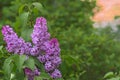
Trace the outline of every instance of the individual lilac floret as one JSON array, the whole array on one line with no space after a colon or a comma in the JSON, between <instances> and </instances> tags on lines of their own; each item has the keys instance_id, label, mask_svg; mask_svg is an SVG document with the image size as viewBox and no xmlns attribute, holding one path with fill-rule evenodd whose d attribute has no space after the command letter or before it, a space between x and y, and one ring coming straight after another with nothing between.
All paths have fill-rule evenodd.
<instances>
[{"instance_id":1,"label":"individual lilac floret","mask_svg":"<svg viewBox=\"0 0 120 80\"><path fill-rule=\"evenodd\" d=\"M49 61L45 63L45 69L47 72L51 71L55 69L55 65L51 63L53 62Z\"/></svg>"},{"instance_id":2,"label":"individual lilac floret","mask_svg":"<svg viewBox=\"0 0 120 80\"><path fill-rule=\"evenodd\" d=\"M39 18L38 19L37 17L36 22L34 26L33 33L31 35L32 39L32 43L33 42L35 46L39 46L41 50L41 47L43 50L44 46L43 44L45 44L43 43L49 40L50 39L50 35L47 31L47 23L45 18L41 17Z\"/></svg>"},{"instance_id":3,"label":"individual lilac floret","mask_svg":"<svg viewBox=\"0 0 120 80\"><path fill-rule=\"evenodd\" d=\"M27 53L25 54L30 54L30 48L32 47L31 43L27 42L26 44L25 42L22 38L18 38L17 34L14 32L12 28L11 28L7 25L5 26L3 26L2 31L2 33L4 37L5 42L7 43L7 47L6 47L9 52L12 52L18 54L22 54Z\"/></svg>"},{"instance_id":4,"label":"individual lilac floret","mask_svg":"<svg viewBox=\"0 0 120 80\"><path fill-rule=\"evenodd\" d=\"M26 56L27 55L32 55L30 53L32 46L30 42L26 42L24 46Z\"/></svg>"},{"instance_id":5,"label":"individual lilac floret","mask_svg":"<svg viewBox=\"0 0 120 80\"><path fill-rule=\"evenodd\" d=\"M39 76L40 74L40 73L39 69L35 68L37 69L34 69L34 74L35 76Z\"/></svg>"},{"instance_id":6,"label":"individual lilac floret","mask_svg":"<svg viewBox=\"0 0 120 80\"><path fill-rule=\"evenodd\" d=\"M60 65L61 63L61 58L57 56L52 60L51 61L56 67Z\"/></svg>"},{"instance_id":7,"label":"individual lilac floret","mask_svg":"<svg viewBox=\"0 0 120 80\"><path fill-rule=\"evenodd\" d=\"M28 79L29 80L34 80L34 74L31 69L26 67L25 69L24 67L24 72Z\"/></svg>"},{"instance_id":8,"label":"individual lilac floret","mask_svg":"<svg viewBox=\"0 0 120 80\"><path fill-rule=\"evenodd\" d=\"M33 72L30 68L26 67L25 66L24 71L25 75L27 76L28 80L34 80L34 79L35 76L39 76L40 74L40 72L36 67Z\"/></svg>"},{"instance_id":9,"label":"individual lilac floret","mask_svg":"<svg viewBox=\"0 0 120 80\"><path fill-rule=\"evenodd\" d=\"M40 54L40 48L37 46L33 46L33 48L31 48L30 53L32 56L36 56Z\"/></svg>"},{"instance_id":10,"label":"individual lilac floret","mask_svg":"<svg viewBox=\"0 0 120 80\"><path fill-rule=\"evenodd\" d=\"M55 55L51 56L50 56L46 54L45 57L41 56L40 58L39 56L40 63L42 59L43 60L44 60L45 65L43 66L45 66L45 70L48 72L53 70L57 68L58 68L58 67L61 63L61 58L58 56L53 56ZM45 61L46 61L46 62L45 63Z\"/></svg>"},{"instance_id":11,"label":"individual lilac floret","mask_svg":"<svg viewBox=\"0 0 120 80\"><path fill-rule=\"evenodd\" d=\"M44 55L40 55L36 58L42 63L45 63L46 61L46 56Z\"/></svg>"},{"instance_id":12,"label":"individual lilac floret","mask_svg":"<svg viewBox=\"0 0 120 80\"><path fill-rule=\"evenodd\" d=\"M57 69L55 69L51 74L50 72L50 76L53 78L61 78L62 77L61 72Z\"/></svg>"}]
</instances>

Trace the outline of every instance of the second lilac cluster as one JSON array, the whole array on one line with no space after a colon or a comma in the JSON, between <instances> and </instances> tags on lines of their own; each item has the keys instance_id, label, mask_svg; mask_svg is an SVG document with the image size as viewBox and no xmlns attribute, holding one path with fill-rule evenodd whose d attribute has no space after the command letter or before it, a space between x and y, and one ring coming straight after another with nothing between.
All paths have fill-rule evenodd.
<instances>
[{"instance_id":1,"label":"second lilac cluster","mask_svg":"<svg viewBox=\"0 0 120 80\"><path fill-rule=\"evenodd\" d=\"M42 54L38 56L39 61L44 64L44 69L45 67L46 72L48 72L52 78L60 78L61 76L61 74L59 70L57 69L59 65L61 62L61 58L59 57L60 53L59 55L60 51L59 45L57 39L54 38L49 41L45 43L46 50L45 53L46 54Z\"/></svg>"},{"instance_id":2,"label":"second lilac cluster","mask_svg":"<svg viewBox=\"0 0 120 80\"><path fill-rule=\"evenodd\" d=\"M50 41L50 35L47 31L47 23L45 18L41 17L42 18L37 18L36 20L36 24L34 25L34 29L32 35L31 35L33 43L34 43L34 46L31 50L31 55L36 56L39 60L40 62L44 64L44 69L45 67L46 72L48 72L52 78L58 78L62 77L60 71L57 69L60 63L61 63L60 52L59 44L57 39L56 38L52 38Z\"/></svg>"},{"instance_id":3,"label":"second lilac cluster","mask_svg":"<svg viewBox=\"0 0 120 80\"><path fill-rule=\"evenodd\" d=\"M27 55L34 56L42 63L43 63L45 71L48 72L49 75L53 78L60 78L62 77L61 72L57 69L61 63L60 53L60 49L59 44L57 39L55 38L50 39L50 35L47 30L47 23L45 18L41 17L36 19L36 22L34 26L33 33L31 35L32 40L33 44L32 46L31 43L23 41L25 40L23 39L18 37L16 33L14 32L12 28L11 28L7 25L2 27L2 33L4 37L5 42L7 43L7 47L6 47L9 52L11 52L22 55L23 54ZM36 74L39 73L40 73L37 69L35 70L33 71L29 69L30 68L26 68L24 69L25 73L28 77L29 79L31 76L31 80L33 80L34 76L36 76L40 75L35 75L35 72L34 71L36 71Z\"/></svg>"}]
</instances>

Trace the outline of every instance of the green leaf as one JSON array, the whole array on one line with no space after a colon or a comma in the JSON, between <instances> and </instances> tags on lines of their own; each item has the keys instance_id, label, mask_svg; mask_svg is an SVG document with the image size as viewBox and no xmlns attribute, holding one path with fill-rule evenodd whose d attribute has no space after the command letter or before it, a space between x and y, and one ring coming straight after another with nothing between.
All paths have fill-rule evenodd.
<instances>
[{"instance_id":1,"label":"green leaf","mask_svg":"<svg viewBox=\"0 0 120 80\"><path fill-rule=\"evenodd\" d=\"M12 78L11 75L11 74L13 71L16 75L17 80L23 80L24 76L22 68L24 63L26 59L26 56L25 55L21 55L15 54L6 59L3 66L4 72L5 76L6 74L6 79L9 80ZM16 67L18 68L15 68Z\"/></svg>"},{"instance_id":2,"label":"green leaf","mask_svg":"<svg viewBox=\"0 0 120 80\"><path fill-rule=\"evenodd\" d=\"M59 79L55 79L58 80L65 80L62 78L57 78Z\"/></svg>"},{"instance_id":3,"label":"green leaf","mask_svg":"<svg viewBox=\"0 0 120 80\"><path fill-rule=\"evenodd\" d=\"M19 71L20 73L23 67L23 65L26 59L26 56L24 55L19 55L15 57L16 59L15 58L15 63L17 67L17 68Z\"/></svg>"},{"instance_id":4,"label":"green leaf","mask_svg":"<svg viewBox=\"0 0 120 80\"><path fill-rule=\"evenodd\" d=\"M24 31L27 24L29 13L30 12L25 12L21 14L20 17L21 22L22 26L22 28Z\"/></svg>"},{"instance_id":5,"label":"green leaf","mask_svg":"<svg viewBox=\"0 0 120 80\"><path fill-rule=\"evenodd\" d=\"M50 78L50 77L47 73L43 72L42 74L41 72L41 77L44 78Z\"/></svg>"},{"instance_id":6,"label":"green leaf","mask_svg":"<svg viewBox=\"0 0 120 80\"><path fill-rule=\"evenodd\" d=\"M2 50L3 46L0 46L0 50Z\"/></svg>"},{"instance_id":7,"label":"green leaf","mask_svg":"<svg viewBox=\"0 0 120 80\"><path fill-rule=\"evenodd\" d=\"M23 70L20 72L16 72L15 79L12 80L24 80L24 74Z\"/></svg>"},{"instance_id":8,"label":"green leaf","mask_svg":"<svg viewBox=\"0 0 120 80\"><path fill-rule=\"evenodd\" d=\"M24 66L25 64L25 67L31 68L30 69L34 70L35 66L35 63L33 58L29 57L25 62Z\"/></svg>"},{"instance_id":9,"label":"green leaf","mask_svg":"<svg viewBox=\"0 0 120 80\"><path fill-rule=\"evenodd\" d=\"M42 72L39 77L35 77L35 80L45 80L43 79L47 80L45 79L50 80L50 77L47 73L43 72Z\"/></svg>"},{"instance_id":10,"label":"green leaf","mask_svg":"<svg viewBox=\"0 0 120 80\"><path fill-rule=\"evenodd\" d=\"M10 75L13 68L12 60L13 56L12 56L8 58L7 58L4 63L3 68L5 76L6 74L6 79L8 79L9 80L11 75Z\"/></svg>"},{"instance_id":11,"label":"green leaf","mask_svg":"<svg viewBox=\"0 0 120 80\"><path fill-rule=\"evenodd\" d=\"M30 41L31 39L30 34L32 33L32 29L24 29L26 30L22 30L21 34L22 38L23 38L27 41Z\"/></svg>"},{"instance_id":12,"label":"green leaf","mask_svg":"<svg viewBox=\"0 0 120 80\"><path fill-rule=\"evenodd\" d=\"M20 70L22 67L26 59L26 56L25 55L21 55L19 56L19 60L18 69Z\"/></svg>"},{"instance_id":13,"label":"green leaf","mask_svg":"<svg viewBox=\"0 0 120 80\"><path fill-rule=\"evenodd\" d=\"M114 77L116 78L106 79L109 80L120 80L120 77Z\"/></svg>"},{"instance_id":14,"label":"green leaf","mask_svg":"<svg viewBox=\"0 0 120 80\"><path fill-rule=\"evenodd\" d=\"M4 46L0 46L0 58L2 58L4 53L2 49L3 47Z\"/></svg>"},{"instance_id":15,"label":"green leaf","mask_svg":"<svg viewBox=\"0 0 120 80\"><path fill-rule=\"evenodd\" d=\"M105 74L104 78L109 78L114 76L114 73L112 72L107 72L109 73Z\"/></svg>"},{"instance_id":16,"label":"green leaf","mask_svg":"<svg viewBox=\"0 0 120 80\"><path fill-rule=\"evenodd\" d=\"M34 58L35 63L37 67L41 69L41 71L44 71L44 65L41 63L40 62L37 58Z\"/></svg>"},{"instance_id":17,"label":"green leaf","mask_svg":"<svg viewBox=\"0 0 120 80\"><path fill-rule=\"evenodd\" d=\"M66 62L71 63L67 65L69 65L69 66L73 64L75 61L78 65L79 58L77 57L76 57L69 55L65 56L67 55L63 55L62 58L66 60Z\"/></svg>"},{"instance_id":18,"label":"green leaf","mask_svg":"<svg viewBox=\"0 0 120 80\"><path fill-rule=\"evenodd\" d=\"M41 3L35 2L33 3L32 3L35 7L36 8L37 8L40 12L43 7Z\"/></svg>"},{"instance_id":19,"label":"green leaf","mask_svg":"<svg viewBox=\"0 0 120 80\"><path fill-rule=\"evenodd\" d=\"M26 5L21 5L19 9L19 14L21 14L22 13L24 8Z\"/></svg>"}]
</instances>

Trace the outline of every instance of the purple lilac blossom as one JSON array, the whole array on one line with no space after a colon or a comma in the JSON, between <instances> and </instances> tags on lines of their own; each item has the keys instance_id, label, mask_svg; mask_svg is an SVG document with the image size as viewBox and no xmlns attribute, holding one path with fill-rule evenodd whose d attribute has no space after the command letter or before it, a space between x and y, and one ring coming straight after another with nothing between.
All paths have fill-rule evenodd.
<instances>
[{"instance_id":1,"label":"purple lilac blossom","mask_svg":"<svg viewBox=\"0 0 120 80\"><path fill-rule=\"evenodd\" d=\"M47 61L45 64L45 69L47 72L51 71L55 69L55 65L50 61Z\"/></svg>"},{"instance_id":2,"label":"purple lilac blossom","mask_svg":"<svg viewBox=\"0 0 120 80\"><path fill-rule=\"evenodd\" d=\"M37 57L40 62L44 64L44 67L47 73L48 71L48 73L53 72L57 67L58 69L59 64L61 63L60 52L59 44L57 39L55 38L54 38L50 40L50 35L47 31L47 23L45 18L41 17L36 19L36 23L35 23L33 32L31 36L32 37L32 41L35 47L36 46L40 48L38 49L35 48L35 52L37 53ZM35 53L31 53L31 54L36 56L36 55ZM52 78L54 76L53 74ZM54 77L57 78L57 76ZM59 72L60 74L60 71Z\"/></svg>"},{"instance_id":3,"label":"purple lilac blossom","mask_svg":"<svg viewBox=\"0 0 120 80\"><path fill-rule=\"evenodd\" d=\"M54 73L51 75L50 76L54 78L60 78L60 76L61 74L60 71L57 73L58 70L57 69L60 63L61 64L61 58L60 58L60 48L59 48L59 43L58 43L58 40L56 38L53 38L48 43L46 43L46 47L47 49L46 49L45 60L47 61L45 62L45 69L50 74L51 72ZM57 74L59 73L60 75ZM57 70L57 71L56 70ZM56 74L56 75L55 75ZM58 75L58 76L57 75Z\"/></svg>"},{"instance_id":4,"label":"purple lilac blossom","mask_svg":"<svg viewBox=\"0 0 120 80\"><path fill-rule=\"evenodd\" d=\"M44 55L40 55L36 58L42 63L45 63L46 61L46 56Z\"/></svg>"},{"instance_id":5,"label":"purple lilac blossom","mask_svg":"<svg viewBox=\"0 0 120 80\"><path fill-rule=\"evenodd\" d=\"M56 38L52 38L46 45L47 49L46 48L46 53L51 56L55 55L53 56L59 56L60 52L59 44L57 39Z\"/></svg>"},{"instance_id":6,"label":"purple lilac blossom","mask_svg":"<svg viewBox=\"0 0 120 80\"><path fill-rule=\"evenodd\" d=\"M40 74L40 70L39 72L38 68L35 68L33 72L30 68L26 67L25 66L24 71L25 75L27 76L28 80L34 80L35 75L36 76L39 76Z\"/></svg>"},{"instance_id":7,"label":"purple lilac blossom","mask_svg":"<svg viewBox=\"0 0 120 80\"><path fill-rule=\"evenodd\" d=\"M31 49L30 53L32 56L36 56L40 54L40 48L37 46L33 46Z\"/></svg>"},{"instance_id":8,"label":"purple lilac blossom","mask_svg":"<svg viewBox=\"0 0 120 80\"><path fill-rule=\"evenodd\" d=\"M39 69L35 68L34 70L34 74L35 76L39 76L40 74L40 73Z\"/></svg>"},{"instance_id":9,"label":"purple lilac blossom","mask_svg":"<svg viewBox=\"0 0 120 80\"><path fill-rule=\"evenodd\" d=\"M44 43L48 41L50 39L50 35L47 31L47 23L45 18L41 17L39 18L38 19L37 17L36 22L34 26L33 33L31 35L32 41L34 45L34 46L31 50L31 55L35 56L40 55L41 51L46 49Z\"/></svg>"},{"instance_id":10,"label":"purple lilac blossom","mask_svg":"<svg viewBox=\"0 0 120 80\"><path fill-rule=\"evenodd\" d=\"M2 31L2 33L4 37L5 42L7 43L7 47L5 48L10 52L14 52L12 53L23 55L21 54L27 53L25 54L30 54L30 48L32 47L31 43L27 42L27 44L22 38L18 38L17 34L14 32L12 28L11 28L7 25L5 26L3 26Z\"/></svg>"},{"instance_id":11,"label":"purple lilac blossom","mask_svg":"<svg viewBox=\"0 0 120 80\"><path fill-rule=\"evenodd\" d=\"M44 45L42 45L50 39L50 35L47 31L47 23L45 18L41 17L36 19L36 24L35 22L33 33L31 35L33 44L36 46L39 46L40 49L44 49Z\"/></svg>"},{"instance_id":12,"label":"purple lilac blossom","mask_svg":"<svg viewBox=\"0 0 120 80\"><path fill-rule=\"evenodd\" d=\"M31 69L26 67L25 69L24 67L24 72L28 79L29 80L34 80L34 74Z\"/></svg>"},{"instance_id":13,"label":"purple lilac blossom","mask_svg":"<svg viewBox=\"0 0 120 80\"><path fill-rule=\"evenodd\" d=\"M56 67L61 64L61 58L57 56L52 60L51 60L54 65L56 65Z\"/></svg>"},{"instance_id":14,"label":"purple lilac blossom","mask_svg":"<svg viewBox=\"0 0 120 80\"><path fill-rule=\"evenodd\" d=\"M50 76L53 78L61 78L62 76L59 70L57 69L55 69L51 74L50 72Z\"/></svg>"}]
</instances>

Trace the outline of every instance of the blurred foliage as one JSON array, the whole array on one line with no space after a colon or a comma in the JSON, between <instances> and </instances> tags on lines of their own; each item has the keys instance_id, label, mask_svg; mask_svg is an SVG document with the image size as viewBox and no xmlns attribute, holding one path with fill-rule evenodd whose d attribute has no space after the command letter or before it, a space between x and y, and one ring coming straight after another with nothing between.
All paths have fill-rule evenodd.
<instances>
[{"instance_id":1,"label":"blurred foliage","mask_svg":"<svg viewBox=\"0 0 120 80\"><path fill-rule=\"evenodd\" d=\"M58 1L56 0L11 0L13 1L3 0L5 1L0 0L0 29L4 25L8 24L12 27L14 28L18 35L22 37L27 41L31 41L30 36L31 33L33 28L36 17L38 17L42 16L46 18L48 22L48 29L51 34L52 37L57 37L60 43L61 51L62 64L60 65L60 69L62 73L63 77L64 80L104 80L104 75L108 72L114 72L119 73L120 69L120 63L119 65L120 57L119 59L120 53L120 43L119 38L115 38L117 33L113 32L112 32L110 28L102 29L97 30L92 27L92 23L90 19L92 15L92 9L93 9L95 5L95 1L89 0L65 0L67 1L61 0ZM7 62L6 61L5 59L9 59L8 57L13 54L8 53L5 49L5 44L2 37L2 34L0 33L0 63L0 76L1 80L2 78L5 74L2 73L4 73L2 67L4 68L8 66L3 67L3 63ZM46 74L42 73L41 72L41 76L37 79L48 78ZM21 68L20 66L19 69ZM9 69L8 72L10 71Z\"/></svg>"},{"instance_id":2,"label":"blurred foliage","mask_svg":"<svg viewBox=\"0 0 120 80\"><path fill-rule=\"evenodd\" d=\"M117 73L109 72L105 74L104 79L109 80L120 80L120 75Z\"/></svg>"}]
</instances>

